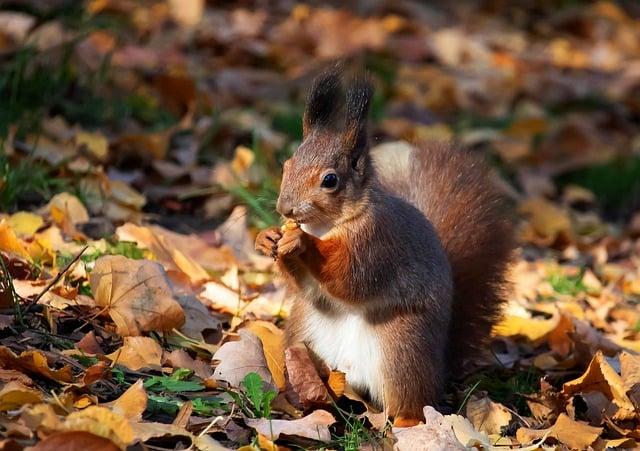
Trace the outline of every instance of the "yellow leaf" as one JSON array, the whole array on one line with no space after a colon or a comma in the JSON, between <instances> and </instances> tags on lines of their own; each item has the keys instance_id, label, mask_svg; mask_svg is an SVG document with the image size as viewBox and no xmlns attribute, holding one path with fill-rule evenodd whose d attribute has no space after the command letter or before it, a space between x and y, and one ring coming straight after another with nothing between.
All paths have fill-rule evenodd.
<instances>
[{"instance_id":1,"label":"yellow leaf","mask_svg":"<svg viewBox=\"0 0 640 451\"><path fill-rule=\"evenodd\" d=\"M55 370L50 368L46 357L41 351L35 350L24 351L18 356L5 346L0 346L0 366L4 368L13 369L24 371L32 374L36 374L58 382L71 382L73 378L71 368L67 365Z\"/></svg>"},{"instance_id":2,"label":"yellow leaf","mask_svg":"<svg viewBox=\"0 0 640 451\"><path fill-rule=\"evenodd\" d=\"M597 391L601 392L606 396L617 406L617 410L614 415L614 419L629 419L635 416L633 405L627 396L625 387L622 379L606 360L601 351L598 351L592 360L584 374L578 378L564 384L562 390L563 395L570 396L582 392L588 392Z\"/></svg>"},{"instance_id":3,"label":"yellow leaf","mask_svg":"<svg viewBox=\"0 0 640 451\"><path fill-rule=\"evenodd\" d=\"M91 406L81 411L73 412L67 416L61 426L61 430L72 431L85 431L110 440L122 449L126 448L130 444L136 439L134 432L129 423L125 418L111 411L107 408L99 406Z\"/></svg>"},{"instance_id":4,"label":"yellow leaf","mask_svg":"<svg viewBox=\"0 0 640 451\"><path fill-rule=\"evenodd\" d=\"M147 407L148 397L143 385L142 379L139 379L136 383L132 385L117 399L111 404L112 411L132 421L141 421L143 413Z\"/></svg>"},{"instance_id":5,"label":"yellow leaf","mask_svg":"<svg viewBox=\"0 0 640 451\"><path fill-rule=\"evenodd\" d=\"M0 250L18 255L19 256L31 260L30 256L23 241L15 235L16 234L6 219L0 220Z\"/></svg>"},{"instance_id":6,"label":"yellow leaf","mask_svg":"<svg viewBox=\"0 0 640 451\"><path fill-rule=\"evenodd\" d=\"M516 437L521 444L529 443L547 437L553 437L565 445L570 449L588 449L602 433L603 429L598 427L593 427L581 422L575 421L568 417L565 413L559 415L555 424L550 428L539 430L524 428L517 429Z\"/></svg>"},{"instance_id":7,"label":"yellow leaf","mask_svg":"<svg viewBox=\"0 0 640 451\"><path fill-rule=\"evenodd\" d=\"M57 224L62 224L66 220L74 225L88 222L90 218L86 208L77 197L67 192L56 194L43 209L44 212L48 213Z\"/></svg>"},{"instance_id":8,"label":"yellow leaf","mask_svg":"<svg viewBox=\"0 0 640 451\"><path fill-rule=\"evenodd\" d=\"M109 314L116 325L119 334L125 336L136 336L149 331L168 331L174 328L178 328L184 324L185 318L184 312L179 303L175 300L165 272L159 264L146 260L132 260L119 255L99 257L89 278L90 284L97 305L104 308Z\"/></svg>"},{"instance_id":9,"label":"yellow leaf","mask_svg":"<svg viewBox=\"0 0 640 451\"><path fill-rule=\"evenodd\" d=\"M23 237L27 237L31 236L41 227L44 222L41 216L27 212L17 212L9 217L7 221L9 225L18 236Z\"/></svg>"},{"instance_id":10,"label":"yellow leaf","mask_svg":"<svg viewBox=\"0 0 640 451\"><path fill-rule=\"evenodd\" d=\"M76 146L84 146L89 152L93 156L100 161L104 161L108 155L108 140L102 133L98 132L93 133L84 131L80 131L75 135Z\"/></svg>"},{"instance_id":11,"label":"yellow leaf","mask_svg":"<svg viewBox=\"0 0 640 451\"><path fill-rule=\"evenodd\" d=\"M529 318L518 316L506 316L501 322L494 326L493 333L500 336L510 337L515 336L523 336L534 342L545 338L549 333L555 329L560 319L558 315L548 319Z\"/></svg>"},{"instance_id":12,"label":"yellow leaf","mask_svg":"<svg viewBox=\"0 0 640 451\"><path fill-rule=\"evenodd\" d=\"M16 381L9 381L0 391L0 411L13 410L28 404L34 404L42 402L43 397L40 391L30 388Z\"/></svg>"},{"instance_id":13,"label":"yellow leaf","mask_svg":"<svg viewBox=\"0 0 640 451\"><path fill-rule=\"evenodd\" d=\"M265 321L252 321L242 328L247 329L256 335L262 343L264 354L275 384L279 390L285 389L285 366L284 362L285 358L284 353L285 342L284 333L281 329L277 328L273 323Z\"/></svg>"},{"instance_id":14,"label":"yellow leaf","mask_svg":"<svg viewBox=\"0 0 640 451\"><path fill-rule=\"evenodd\" d=\"M161 368L162 354L162 349L156 341L148 337L124 337L123 346L111 354L107 355L108 358L134 371L144 368L149 368L158 370Z\"/></svg>"}]
</instances>

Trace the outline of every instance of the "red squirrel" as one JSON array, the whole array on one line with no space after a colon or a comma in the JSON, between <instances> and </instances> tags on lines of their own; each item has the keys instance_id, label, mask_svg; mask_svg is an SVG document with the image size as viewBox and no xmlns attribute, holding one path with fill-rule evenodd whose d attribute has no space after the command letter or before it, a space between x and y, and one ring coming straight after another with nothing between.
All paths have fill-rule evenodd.
<instances>
[{"instance_id":1,"label":"red squirrel","mask_svg":"<svg viewBox=\"0 0 640 451\"><path fill-rule=\"evenodd\" d=\"M286 330L288 343L304 342L315 357L332 368L345 372L348 383L395 419L420 420L424 405L435 405L443 393L446 377L461 367L462 362L486 344L492 326L499 317L507 285L505 274L514 249L513 229L502 198L481 159L447 144L435 144L392 151L370 152L367 133L367 118L373 92L372 82L365 76L346 78L337 67L317 77L309 94L303 120L303 141L285 165L276 210L294 224L262 230L256 238L256 250L276 258L278 267L293 289L294 302Z\"/></svg>"}]
</instances>

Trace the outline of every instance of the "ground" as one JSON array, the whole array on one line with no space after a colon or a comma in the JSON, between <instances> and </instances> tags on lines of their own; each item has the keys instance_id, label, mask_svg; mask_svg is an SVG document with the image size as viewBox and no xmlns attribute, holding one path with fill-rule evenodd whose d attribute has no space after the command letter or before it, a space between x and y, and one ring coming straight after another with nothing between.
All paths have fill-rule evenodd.
<instances>
[{"instance_id":1,"label":"ground","mask_svg":"<svg viewBox=\"0 0 640 451\"><path fill-rule=\"evenodd\" d=\"M495 0L459 2L445 7L412 2L348 2L340 7L319 3L180 0L26 1L4 3L0 11L0 338L0 444L3 449L108 449L370 449L394 446L398 449L462 448L581 449L631 448L640 446L640 68L640 9L635 2L544 0L529 6ZM271 259L254 254L252 241L259 230L281 222L274 209L282 163L301 142L304 97L312 78L338 57L369 71L376 86L371 116L374 143L452 139L486 159L517 216L519 247L510 275L514 284L490 347L449 385L438 411L426 407L423 425L396 428L345 386L343 373L315 369L304 346L285 349L282 329L290 304Z\"/></svg>"}]
</instances>

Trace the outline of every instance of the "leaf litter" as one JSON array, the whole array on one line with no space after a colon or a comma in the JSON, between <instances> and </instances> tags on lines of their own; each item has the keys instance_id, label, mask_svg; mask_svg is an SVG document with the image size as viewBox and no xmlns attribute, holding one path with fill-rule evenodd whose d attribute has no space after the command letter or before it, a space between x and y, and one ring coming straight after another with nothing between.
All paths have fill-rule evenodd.
<instances>
[{"instance_id":1,"label":"leaf litter","mask_svg":"<svg viewBox=\"0 0 640 451\"><path fill-rule=\"evenodd\" d=\"M0 93L7 102L0 117L0 432L2 449L202 449L469 449L631 449L640 446L640 251L638 101L640 40L638 10L628 2L541 4L533 11L517 4L451 5L447 8L415 2L361 11L348 2L340 8L280 2L271 7L197 0L136 2L109 0L63 6L58 2L26 1L20 8L0 7ZM304 346L286 348L283 328L290 302L270 260L252 252L256 230L279 222L274 209L281 163L299 142L306 81L334 58L349 57L368 67L379 91L373 106L373 130L386 146L404 146L406 141L453 138L487 157L518 214L521 247L511 272L514 287L491 346L450 383L440 406L424 408L424 422L414 426L392 425L345 384L345 374L317 366Z\"/></svg>"}]
</instances>

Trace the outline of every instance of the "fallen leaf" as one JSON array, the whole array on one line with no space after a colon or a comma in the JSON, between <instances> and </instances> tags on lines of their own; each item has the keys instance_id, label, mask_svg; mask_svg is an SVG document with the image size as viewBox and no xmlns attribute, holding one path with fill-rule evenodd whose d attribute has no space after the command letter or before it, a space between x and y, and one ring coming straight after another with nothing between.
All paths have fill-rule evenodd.
<instances>
[{"instance_id":1,"label":"fallen leaf","mask_svg":"<svg viewBox=\"0 0 640 451\"><path fill-rule=\"evenodd\" d=\"M325 404L330 402L331 398L326 387L321 379L311 358L307 347L303 344L299 344L285 349L285 357L287 372L292 388L298 396L301 404L306 408L319 404Z\"/></svg>"},{"instance_id":2,"label":"fallen leaf","mask_svg":"<svg viewBox=\"0 0 640 451\"><path fill-rule=\"evenodd\" d=\"M308 438L324 442L331 442L331 435L328 426L332 425L336 420L329 412L322 410L317 410L308 415L300 419L295 420L259 419L245 419L245 423L261 434L273 441L277 440L282 434Z\"/></svg>"},{"instance_id":3,"label":"fallen leaf","mask_svg":"<svg viewBox=\"0 0 640 451\"><path fill-rule=\"evenodd\" d=\"M471 422L477 431L484 432L489 435L502 433L502 429L509 425L513 415L503 405L494 402L487 396L478 396L474 395L469 398L466 407L466 416Z\"/></svg>"},{"instance_id":4,"label":"fallen leaf","mask_svg":"<svg viewBox=\"0 0 640 451\"><path fill-rule=\"evenodd\" d=\"M147 407L148 397L143 385L143 380L139 379L136 383L132 384L121 396L110 404L110 407L113 412L131 421L138 422L142 420L142 415Z\"/></svg>"},{"instance_id":5,"label":"fallen leaf","mask_svg":"<svg viewBox=\"0 0 640 451\"><path fill-rule=\"evenodd\" d=\"M87 368L84 374L83 379L83 383L87 386L92 384L100 380L110 379L112 375L111 370L107 362L103 361L99 361L99 362Z\"/></svg>"},{"instance_id":6,"label":"fallen leaf","mask_svg":"<svg viewBox=\"0 0 640 451\"><path fill-rule=\"evenodd\" d=\"M18 237L31 237L44 223L42 217L36 214L28 212L16 212L7 219L8 223Z\"/></svg>"},{"instance_id":7,"label":"fallen leaf","mask_svg":"<svg viewBox=\"0 0 640 451\"><path fill-rule=\"evenodd\" d=\"M91 331L86 334L83 337L77 344L76 342L76 347L86 353L96 355L94 354L98 354L103 355L104 351L98 342L95 335L94 331Z\"/></svg>"},{"instance_id":8,"label":"fallen leaf","mask_svg":"<svg viewBox=\"0 0 640 451\"><path fill-rule=\"evenodd\" d=\"M41 351L35 350L24 351L18 356L5 346L0 346L0 366L4 368L19 370L32 374L45 377L56 382L71 382L73 378L71 367L66 364L59 369L51 369L47 358Z\"/></svg>"},{"instance_id":9,"label":"fallen leaf","mask_svg":"<svg viewBox=\"0 0 640 451\"><path fill-rule=\"evenodd\" d=\"M30 451L56 451L64 449L66 451L120 451L119 447L109 439L84 431L68 431L55 433L48 436L34 446L30 448Z\"/></svg>"},{"instance_id":10,"label":"fallen leaf","mask_svg":"<svg viewBox=\"0 0 640 451\"><path fill-rule=\"evenodd\" d=\"M272 375L276 387L280 390L284 389L285 385L285 350L284 352L285 343L284 332L280 329L276 327L273 323L265 321L251 321L241 328L248 330L257 336L262 343L263 349L267 364Z\"/></svg>"},{"instance_id":11,"label":"fallen leaf","mask_svg":"<svg viewBox=\"0 0 640 451\"><path fill-rule=\"evenodd\" d=\"M640 411L640 357L625 352L620 353L621 374L622 382L627 395L635 407L636 411Z\"/></svg>"},{"instance_id":12,"label":"fallen leaf","mask_svg":"<svg viewBox=\"0 0 640 451\"><path fill-rule=\"evenodd\" d=\"M467 450L458 440L453 432L450 422L446 421L444 416L428 405L423 410L425 418L425 423L406 428L393 428L392 432L397 441L394 447L397 451L435 450Z\"/></svg>"},{"instance_id":13,"label":"fallen leaf","mask_svg":"<svg viewBox=\"0 0 640 451\"><path fill-rule=\"evenodd\" d=\"M517 440L522 444L531 443L549 436L554 438L571 449L586 449L595 442L602 432L602 428L590 426L584 423L573 420L563 413L561 413L556 422L552 427L545 429L537 430L526 428L519 428L516 434Z\"/></svg>"},{"instance_id":14,"label":"fallen leaf","mask_svg":"<svg viewBox=\"0 0 640 451\"><path fill-rule=\"evenodd\" d=\"M109 314L116 325L119 334L125 336L136 336L148 331L165 331L181 327L185 320L184 312L178 302L174 299L172 291L163 269L159 264L146 260L133 260L117 255L100 257L96 262L94 268L89 277L90 284L97 305L104 308Z\"/></svg>"},{"instance_id":15,"label":"fallen leaf","mask_svg":"<svg viewBox=\"0 0 640 451\"><path fill-rule=\"evenodd\" d=\"M213 360L219 362L212 376L216 379L226 381L234 387L240 387L241 382L248 373L253 372L259 374L263 381L273 385L274 381L269 369L264 355L262 343L258 337L249 331L243 330L239 331L240 340L236 341L230 341L223 344L213 357Z\"/></svg>"},{"instance_id":16,"label":"fallen leaf","mask_svg":"<svg viewBox=\"0 0 640 451\"><path fill-rule=\"evenodd\" d=\"M203 15L205 0L169 0L170 13L174 20L179 24L188 27L196 26L200 21Z\"/></svg>"},{"instance_id":17,"label":"fallen leaf","mask_svg":"<svg viewBox=\"0 0 640 451\"><path fill-rule=\"evenodd\" d=\"M185 322L180 328L180 332L192 339L209 343L218 343L222 337L222 326L221 321L214 317L212 314L202 302L193 296L189 295L183 295L175 297L183 309L185 316Z\"/></svg>"},{"instance_id":18,"label":"fallen leaf","mask_svg":"<svg viewBox=\"0 0 640 451\"><path fill-rule=\"evenodd\" d=\"M123 346L114 352L106 356L113 361L126 367L133 371L137 371L143 368L147 368L159 370L161 366L163 350L157 342L151 338L147 337L124 337Z\"/></svg>"},{"instance_id":19,"label":"fallen leaf","mask_svg":"<svg viewBox=\"0 0 640 451\"><path fill-rule=\"evenodd\" d=\"M77 197L67 192L63 192L53 196L47 205L41 210L46 214L52 216L52 217L56 223L62 223L65 219L74 225L88 222L90 218L87 209Z\"/></svg>"},{"instance_id":20,"label":"fallen leaf","mask_svg":"<svg viewBox=\"0 0 640 451\"><path fill-rule=\"evenodd\" d=\"M86 431L104 438L110 440L120 448L124 448L134 442L135 436L127 420L121 416L112 412L107 408L99 406L90 406L80 411L70 413L64 420L61 426L61 430L70 431Z\"/></svg>"},{"instance_id":21,"label":"fallen leaf","mask_svg":"<svg viewBox=\"0 0 640 451\"><path fill-rule=\"evenodd\" d=\"M557 326L560 319L559 314L549 319L531 318L511 315L507 312L502 321L494 326L493 333L496 335L506 337L513 337L522 336L535 343L544 340Z\"/></svg>"},{"instance_id":22,"label":"fallen leaf","mask_svg":"<svg viewBox=\"0 0 640 451\"><path fill-rule=\"evenodd\" d=\"M146 204L146 198L141 194L122 181L116 180L110 180L109 183L111 199L123 205L134 209L139 210Z\"/></svg>"},{"instance_id":23,"label":"fallen leaf","mask_svg":"<svg viewBox=\"0 0 640 451\"><path fill-rule=\"evenodd\" d=\"M43 401L42 393L38 390L30 388L16 381L10 381L0 389L0 411L13 410L28 404L36 404Z\"/></svg>"},{"instance_id":24,"label":"fallen leaf","mask_svg":"<svg viewBox=\"0 0 640 451\"><path fill-rule=\"evenodd\" d=\"M19 238L11 227L6 219L2 219L0 222L0 250L17 255L30 261L31 257L23 241Z\"/></svg>"},{"instance_id":25,"label":"fallen leaf","mask_svg":"<svg viewBox=\"0 0 640 451\"><path fill-rule=\"evenodd\" d=\"M207 379L213 375L213 370L210 364L198 359L193 359L184 349L177 349L168 354L166 363L175 369L182 368L186 368L192 370L194 374L202 379Z\"/></svg>"},{"instance_id":26,"label":"fallen leaf","mask_svg":"<svg viewBox=\"0 0 640 451\"><path fill-rule=\"evenodd\" d=\"M584 374L577 379L567 382L563 385L562 392L564 396L571 396L579 393L597 391L602 393L608 397L616 407L615 411L610 413L614 419L618 419L623 420L635 417L634 406L626 395L626 391L622 379L606 360L602 352L597 352Z\"/></svg>"},{"instance_id":27,"label":"fallen leaf","mask_svg":"<svg viewBox=\"0 0 640 451\"><path fill-rule=\"evenodd\" d=\"M108 140L101 132L92 132L80 131L76 133L75 142L78 147L83 147L95 158L100 161L105 161L108 155Z\"/></svg>"}]
</instances>

